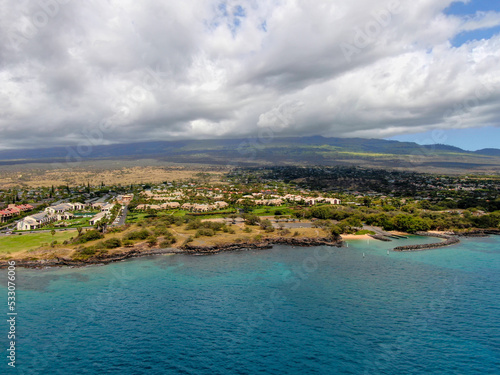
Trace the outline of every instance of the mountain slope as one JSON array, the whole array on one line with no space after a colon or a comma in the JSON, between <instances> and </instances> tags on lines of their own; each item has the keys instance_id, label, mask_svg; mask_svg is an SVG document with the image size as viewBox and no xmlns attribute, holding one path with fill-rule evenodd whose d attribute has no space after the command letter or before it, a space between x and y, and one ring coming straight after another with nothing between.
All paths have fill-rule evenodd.
<instances>
[{"instance_id":1,"label":"mountain slope","mask_svg":"<svg viewBox=\"0 0 500 375\"><path fill-rule=\"evenodd\" d=\"M89 147L63 147L22 150L0 150L0 164L12 164L36 162L76 162L86 160L117 159L153 159L181 163L194 163L234 165L284 164L320 164L324 165L345 164L352 164L396 168L431 168L486 169L494 171L500 167L500 149L487 149L474 152L465 151L457 147L439 144L422 146L415 143L390 140L354 138L327 138L319 136L310 137L284 137L269 139L250 138L238 139L194 140L145 142L126 144L100 145Z\"/></svg>"}]
</instances>

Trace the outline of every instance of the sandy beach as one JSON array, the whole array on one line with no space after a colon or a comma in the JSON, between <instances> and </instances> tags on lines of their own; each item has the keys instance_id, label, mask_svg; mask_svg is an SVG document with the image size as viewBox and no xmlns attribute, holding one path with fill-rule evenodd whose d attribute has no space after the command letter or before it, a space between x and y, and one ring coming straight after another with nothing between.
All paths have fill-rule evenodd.
<instances>
[{"instance_id":1,"label":"sandy beach","mask_svg":"<svg viewBox=\"0 0 500 375\"><path fill-rule=\"evenodd\" d=\"M374 239L368 235L364 235L346 234L342 234L341 236L342 240L365 240Z\"/></svg>"}]
</instances>

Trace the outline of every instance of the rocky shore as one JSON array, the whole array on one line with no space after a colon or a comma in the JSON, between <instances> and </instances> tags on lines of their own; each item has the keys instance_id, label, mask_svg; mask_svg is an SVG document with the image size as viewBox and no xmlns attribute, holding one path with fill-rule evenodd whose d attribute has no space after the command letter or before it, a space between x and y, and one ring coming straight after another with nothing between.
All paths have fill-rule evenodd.
<instances>
[{"instance_id":1,"label":"rocky shore","mask_svg":"<svg viewBox=\"0 0 500 375\"><path fill-rule=\"evenodd\" d=\"M329 246L342 247L342 240L334 240L327 238L291 238L279 237L277 238L263 239L262 241L256 242L250 242L232 243L213 246L196 246L186 245L181 248L183 253L198 255L207 255L227 251L233 251L247 249L268 249L277 244L302 247L322 246L324 245Z\"/></svg>"},{"instance_id":2,"label":"rocky shore","mask_svg":"<svg viewBox=\"0 0 500 375\"><path fill-rule=\"evenodd\" d=\"M157 249L146 251L142 251L138 249L131 249L131 250L123 253L90 258L85 260L75 260L56 257L51 259L33 260L16 260L16 267L32 268L63 267L61 266L78 267L83 267L91 265L101 265L133 258L154 255L177 253L182 252L177 249ZM0 261L0 269L8 268L8 261Z\"/></svg>"},{"instance_id":3,"label":"rocky shore","mask_svg":"<svg viewBox=\"0 0 500 375\"><path fill-rule=\"evenodd\" d=\"M463 237L487 237L491 235L500 235L500 229L491 229L487 230L475 230L467 232L452 232L453 235Z\"/></svg>"},{"instance_id":4,"label":"rocky shore","mask_svg":"<svg viewBox=\"0 0 500 375\"><path fill-rule=\"evenodd\" d=\"M392 241L392 240L382 235L377 235L379 234L371 235L371 234L368 236L374 239L386 242L388 242Z\"/></svg>"},{"instance_id":5,"label":"rocky shore","mask_svg":"<svg viewBox=\"0 0 500 375\"><path fill-rule=\"evenodd\" d=\"M341 247L343 242L340 240L335 240L327 238L291 238L279 237L275 238L264 239L258 242L252 242L230 243L213 246L196 246L186 245L180 248L170 248L145 250L141 248L133 248L125 252L117 254L105 255L98 257L92 257L85 260L77 260L56 257L51 259L37 260L16 260L16 267L33 268L37 269L42 268L67 266L72 267L82 267L94 265L102 265L139 257L164 254L176 254L207 255L216 254L220 252L234 251L248 249L268 249L277 244L301 247L308 247L325 245L330 246ZM0 269L8 268L8 261L0 261Z\"/></svg>"},{"instance_id":6,"label":"rocky shore","mask_svg":"<svg viewBox=\"0 0 500 375\"><path fill-rule=\"evenodd\" d=\"M424 250L444 247L456 244L461 241L455 236L435 233L425 232L417 232L416 234L420 236L434 237L444 239L446 240L441 242L436 243L426 244L409 245L403 246L398 246L393 249L395 251L401 251L399 252L407 251L411 251Z\"/></svg>"}]
</instances>

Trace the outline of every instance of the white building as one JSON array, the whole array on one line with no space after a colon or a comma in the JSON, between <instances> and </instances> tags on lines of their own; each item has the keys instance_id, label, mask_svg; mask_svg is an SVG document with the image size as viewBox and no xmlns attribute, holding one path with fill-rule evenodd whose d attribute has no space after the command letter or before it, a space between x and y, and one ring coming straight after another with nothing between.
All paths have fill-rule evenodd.
<instances>
[{"instance_id":1,"label":"white building","mask_svg":"<svg viewBox=\"0 0 500 375\"><path fill-rule=\"evenodd\" d=\"M41 227L57 220L57 215L51 215L46 212L42 212L40 213L25 217L25 218L17 223L17 230L32 230L41 228Z\"/></svg>"},{"instance_id":2,"label":"white building","mask_svg":"<svg viewBox=\"0 0 500 375\"><path fill-rule=\"evenodd\" d=\"M106 212L100 212L94 216L89 222L90 225L94 225L105 218L106 218L107 214Z\"/></svg>"}]
</instances>

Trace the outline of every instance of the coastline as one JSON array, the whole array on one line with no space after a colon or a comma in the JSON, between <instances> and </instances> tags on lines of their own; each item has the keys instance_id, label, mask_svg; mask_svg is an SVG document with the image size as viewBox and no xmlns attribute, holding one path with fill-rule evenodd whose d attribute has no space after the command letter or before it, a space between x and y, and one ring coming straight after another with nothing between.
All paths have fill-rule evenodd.
<instances>
[{"instance_id":1,"label":"coastline","mask_svg":"<svg viewBox=\"0 0 500 375\"><path fill-rule=\"evenodd\" d=\"M341 236L342 240L368 240L373 238L368 235L368 234L359 235L351 234L342 234Z\"/></svg>"},{"instance_id":2,"label":"coastline","mask_svg":"<svg viewBox=\"0 0 500 375\"><path fill-rule=\"evenodd\" d=\"M392 249L394 250L392 251L405 252L423 250L427 250L437 248L445 247L460 243L460 240L456 236L443 234L434 232L416 232L417 235L427 237L431 237L443 239L445 240L440 242L435 243L425 244L421 244L398 246Z\"/></svg>"},{"instance_id":3,"label":"coastline","mask_svg":"<svg viewBox=\"0 0 500 375\"><path fill-rule=\"evenodd\" d=\"M70 267L83 267L95 265L104 265L129 259L147 256L170 254L205 255L213 255L222 252L249 250L253 249L262 250L270 249L275 245L285 245L301 247L327 246L338 247L342 247L343 243L342 239L334 240L325 237L313 238L295 238L278 237L274 238L269 238L256 242L227 243L213 246L193 246L189 245L179 248L168 248L145 250L140 246L135 247L126 252L89 258L85 260L75 260L66 258L58 257L51 259L29 260L17 260L13 259L0 261L0 269L4 269L8 267L8 261L15 260L17 267L36 269L67 266Z\"/></svg>"},{"instance_id":4,"label":"coastline","mask_svg":"<svg viewBox=\"0 0 500 375\"><path fill-rule=\"evenodd\" d=\"M414 234L421 236L433 237L443 239L445 240L437 243L414 245L398 246L393 249L394 251L405 252L413 251L426 250L445 247L455 245L461 243L459 237L488 237L492 235L500 235L500 229L494 229L484 230L480 229L466 232L454 232L439 231L417 232Z\"/></svg>"},{"instance_id":5,"label":"coastline","mask_svg":"<svg viewBox=\"0 0 500 375\"><path fill-rule=\"evenodd\" d=\"M375 239L370 235L361 235L347 234L335 239L324 237L313 238L309 237L297 238L283 237L265 238L257 242L231 242L210 246L202 246L186 245L179 247L149 249L139 245L122 252L93 257L83 260L75 260L63 257L55 257L48 259L12 259L0 261L0 269L4 269L9 266L8 262L14 260L18 267L37 269L56 267L83 267L108 264L134 258L157 255L174 254L201 255L212 255L222 252L249 250L264 250L269 249L276 245L284 245L302 247L325 246L342 247L345 241ZM473 230L475 231L457 233L440 231L418 232L414 235L439 238L445 240L437 243L398 246L392 249L398 252L408 252L426 250L450 246L460 243L459 237L488 237L492 235L500 235L500 230ZM399 235L409 235L411 234L398 232Z\"/></svg>"}]
</instances>

